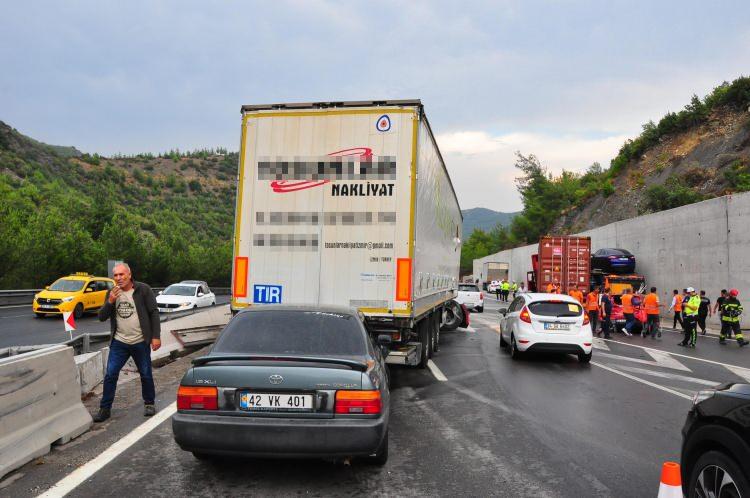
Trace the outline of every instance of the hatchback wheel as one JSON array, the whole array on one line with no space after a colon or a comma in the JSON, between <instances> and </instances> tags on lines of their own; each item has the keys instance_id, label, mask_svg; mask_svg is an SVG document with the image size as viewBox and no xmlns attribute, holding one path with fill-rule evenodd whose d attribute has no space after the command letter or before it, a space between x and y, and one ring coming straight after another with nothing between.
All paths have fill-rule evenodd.
<instances>
[{"instance_id":1,"label":"hatchback wheel","mask_svg":"<svg viewBox=\"0 0 750 498\"><path fill-rule=\"evenodd\" d=\"M500 333L500 346L501 348L505 348L509 345L508 344L503 337L502 333Z\"/></svg>"},{"instance_id":2,"label":"hatchback wheel","mask_svg":"<svg viewBox=\"0 0 750 498\"><path fill-rule=\"evenodd\" d=\"M688 489L690 498L700 498L707 497L726 498L745 497L750 496L750 485L735 461L720 451L709 451L701 456L692 468Z\"/></svg>"},{"instance_id":3,"label":"hatchback wheel","mask_svg":"<svg viewBox=\"0 0 750 498\"><path fill-rule=\"evenodd\" d=\"M591 352L587 354L585 353L579 353L578 355L578 359L580 363L588 363L590 362L592 357L592 353Z\"/></svg>"},{"instance_id":4,"label":"hatchback wheel","mask_svg":"<svg viewBox=\"0 0 750 498\"><path fill-rule=\"evenodd\" d=\"M74 315L75 319L79 319L83 316L84 310L82 303L79 303L75 306L74 311Z\"/></svg>"},{"instance_id":5,"label":"hatchback wheel","mask_svg":"<svg viewBox=\"0 0 750 498\"><path fill-rule=\"evenodd\" d=\"M479 313L483 313L484 309L484 307L482 306L478 307L477 306L477 310Z\"/></svg>"},{"instance_id":6,"label":"hatchback wheel","mask_svg":"<svg viewBox=\"0 0 750 498\"><path fill-rule=\"evenodd\" d=\"M517 360L522 356L522 352L518 350L515 338L512 334L511 336L510 353L512 359Z\"/></svg>"}]
</instances>

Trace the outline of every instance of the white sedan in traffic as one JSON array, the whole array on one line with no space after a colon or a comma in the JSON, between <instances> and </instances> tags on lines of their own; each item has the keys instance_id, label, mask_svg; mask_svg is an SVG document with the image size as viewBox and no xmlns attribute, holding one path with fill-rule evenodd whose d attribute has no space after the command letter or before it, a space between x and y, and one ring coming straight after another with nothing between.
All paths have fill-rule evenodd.
<instances>
[{"instance_id":1,"label":"white sedan in traffic","mask_svg":"<svg viewBox=\"0 0 750 498\"><path fill-rule=\"evenodd\" d=\"M518 359L524 352L565 353L577 355L580 362L585 363L591 361L593 339L592 332L588 317L580 303L570 296L558 294L536 293L526 293L520 295L513 300L509 307L500 309L500 343L502 347L509 347L512 359Z\"/></svg>"},{"instance_id":2,"label":"white sedan in traffic","mask_svg":"<svg viewBox=\"0 0 750 498\"><path fill-rule=\"evenodd\" d=\"M216 304L216 296L210 290L205 282L191 281L186 281L168 286L164 291L160 291L156 299L159 312L165 313L182 311L204 307L212 306Z\"/></svg>"}]
</instances>

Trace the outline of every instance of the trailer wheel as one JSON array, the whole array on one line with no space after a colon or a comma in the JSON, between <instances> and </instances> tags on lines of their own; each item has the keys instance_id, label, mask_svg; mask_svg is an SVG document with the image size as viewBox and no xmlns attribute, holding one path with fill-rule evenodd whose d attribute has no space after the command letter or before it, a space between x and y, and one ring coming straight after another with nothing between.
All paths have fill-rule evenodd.
<instances>
[{"instance_id":1,"label":"trailer wheel","mask_svg":"<svg viewBox=\"0 0 750 498\"><path fill-rule=\"evenodd\" d=\"M460 326L464 319L463 315L463 311L460 306L457 302L452 300L447 303L445 310L446 317L445 322L443 325L443 330L447 331L451 331L455 330Z\"/></svg>"},{"instance_id":2,"label":"trailer wheel","mask_svg":"<svg viewBox=\"0 0 750 498\"><path fill-rule=\"evenodd\" d=\"M433 353L439 351L440 331L440 316L439 312L435 312L430 316L431 324L433 349Z\"/></svg>"},{"instance_id":3,"label":"trailer wheel","mask_svg":"<svg viewBox=\"0 0 750 498\"><path fill-rule=\"evenodd\" d=\"M429 359L431 355L431 340L430 327L429 327L426 319L422 319L417 325L419 342L421 343L421 349L420 360L417 366L422 369L426 368Z\"/></svg>"}]
</instances>

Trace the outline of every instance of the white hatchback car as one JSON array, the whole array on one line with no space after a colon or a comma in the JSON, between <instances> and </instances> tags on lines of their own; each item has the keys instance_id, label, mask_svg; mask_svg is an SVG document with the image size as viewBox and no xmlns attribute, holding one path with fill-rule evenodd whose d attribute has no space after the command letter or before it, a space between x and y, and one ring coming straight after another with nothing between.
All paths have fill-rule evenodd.
<instances>
[{"instance_id":1,"label":"white hatchback car","mask_svg":"<svg viewBox=\"0 0 750 498\"><path fill-rule=\"evenodd\" d=\"M216 297L214 293L209 290L207 283L200 281L185 281L171 285L164 290L160 292L156 299L159 312L165 313L183 311L202 307L213 306L216 304Z\"/></svg>"},{"instance_id":2,"label":"white hatchback car","mask_svg":"<svg viewBox=\"0 0 750 498\"><path fill-rule=\"evenodd\" d=\"M575 299L567 295L540 293L526 293L520 295L513 300L508 308L500 308L500 346L509 348L512 359L517 359L525 352L569 353L577 355L580 362L587 363L591 360L593 339L588 317L580 303Z\"/></svg>"}]
</instances>

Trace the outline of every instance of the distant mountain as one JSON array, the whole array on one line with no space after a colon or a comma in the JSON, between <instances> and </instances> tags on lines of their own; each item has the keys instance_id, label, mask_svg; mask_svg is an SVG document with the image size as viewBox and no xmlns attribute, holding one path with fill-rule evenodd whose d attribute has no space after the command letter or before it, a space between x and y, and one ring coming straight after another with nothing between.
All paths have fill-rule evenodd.
<instances>
[{"instance_id":1,"label":"distant mountain","mask_svg":"<svg viewBox=\"0 0 750 498\"><path fill-rule=\"evenodd\" d=\"M515 212L509 213L499 212L484 208L474 208L461 211L464 217L463 224L463 239L466 241L474 229L478 228L488 232L492 230L498 223L504 226L509 226L512 220L519 212Z\"/></svg>"}]
</instances>

